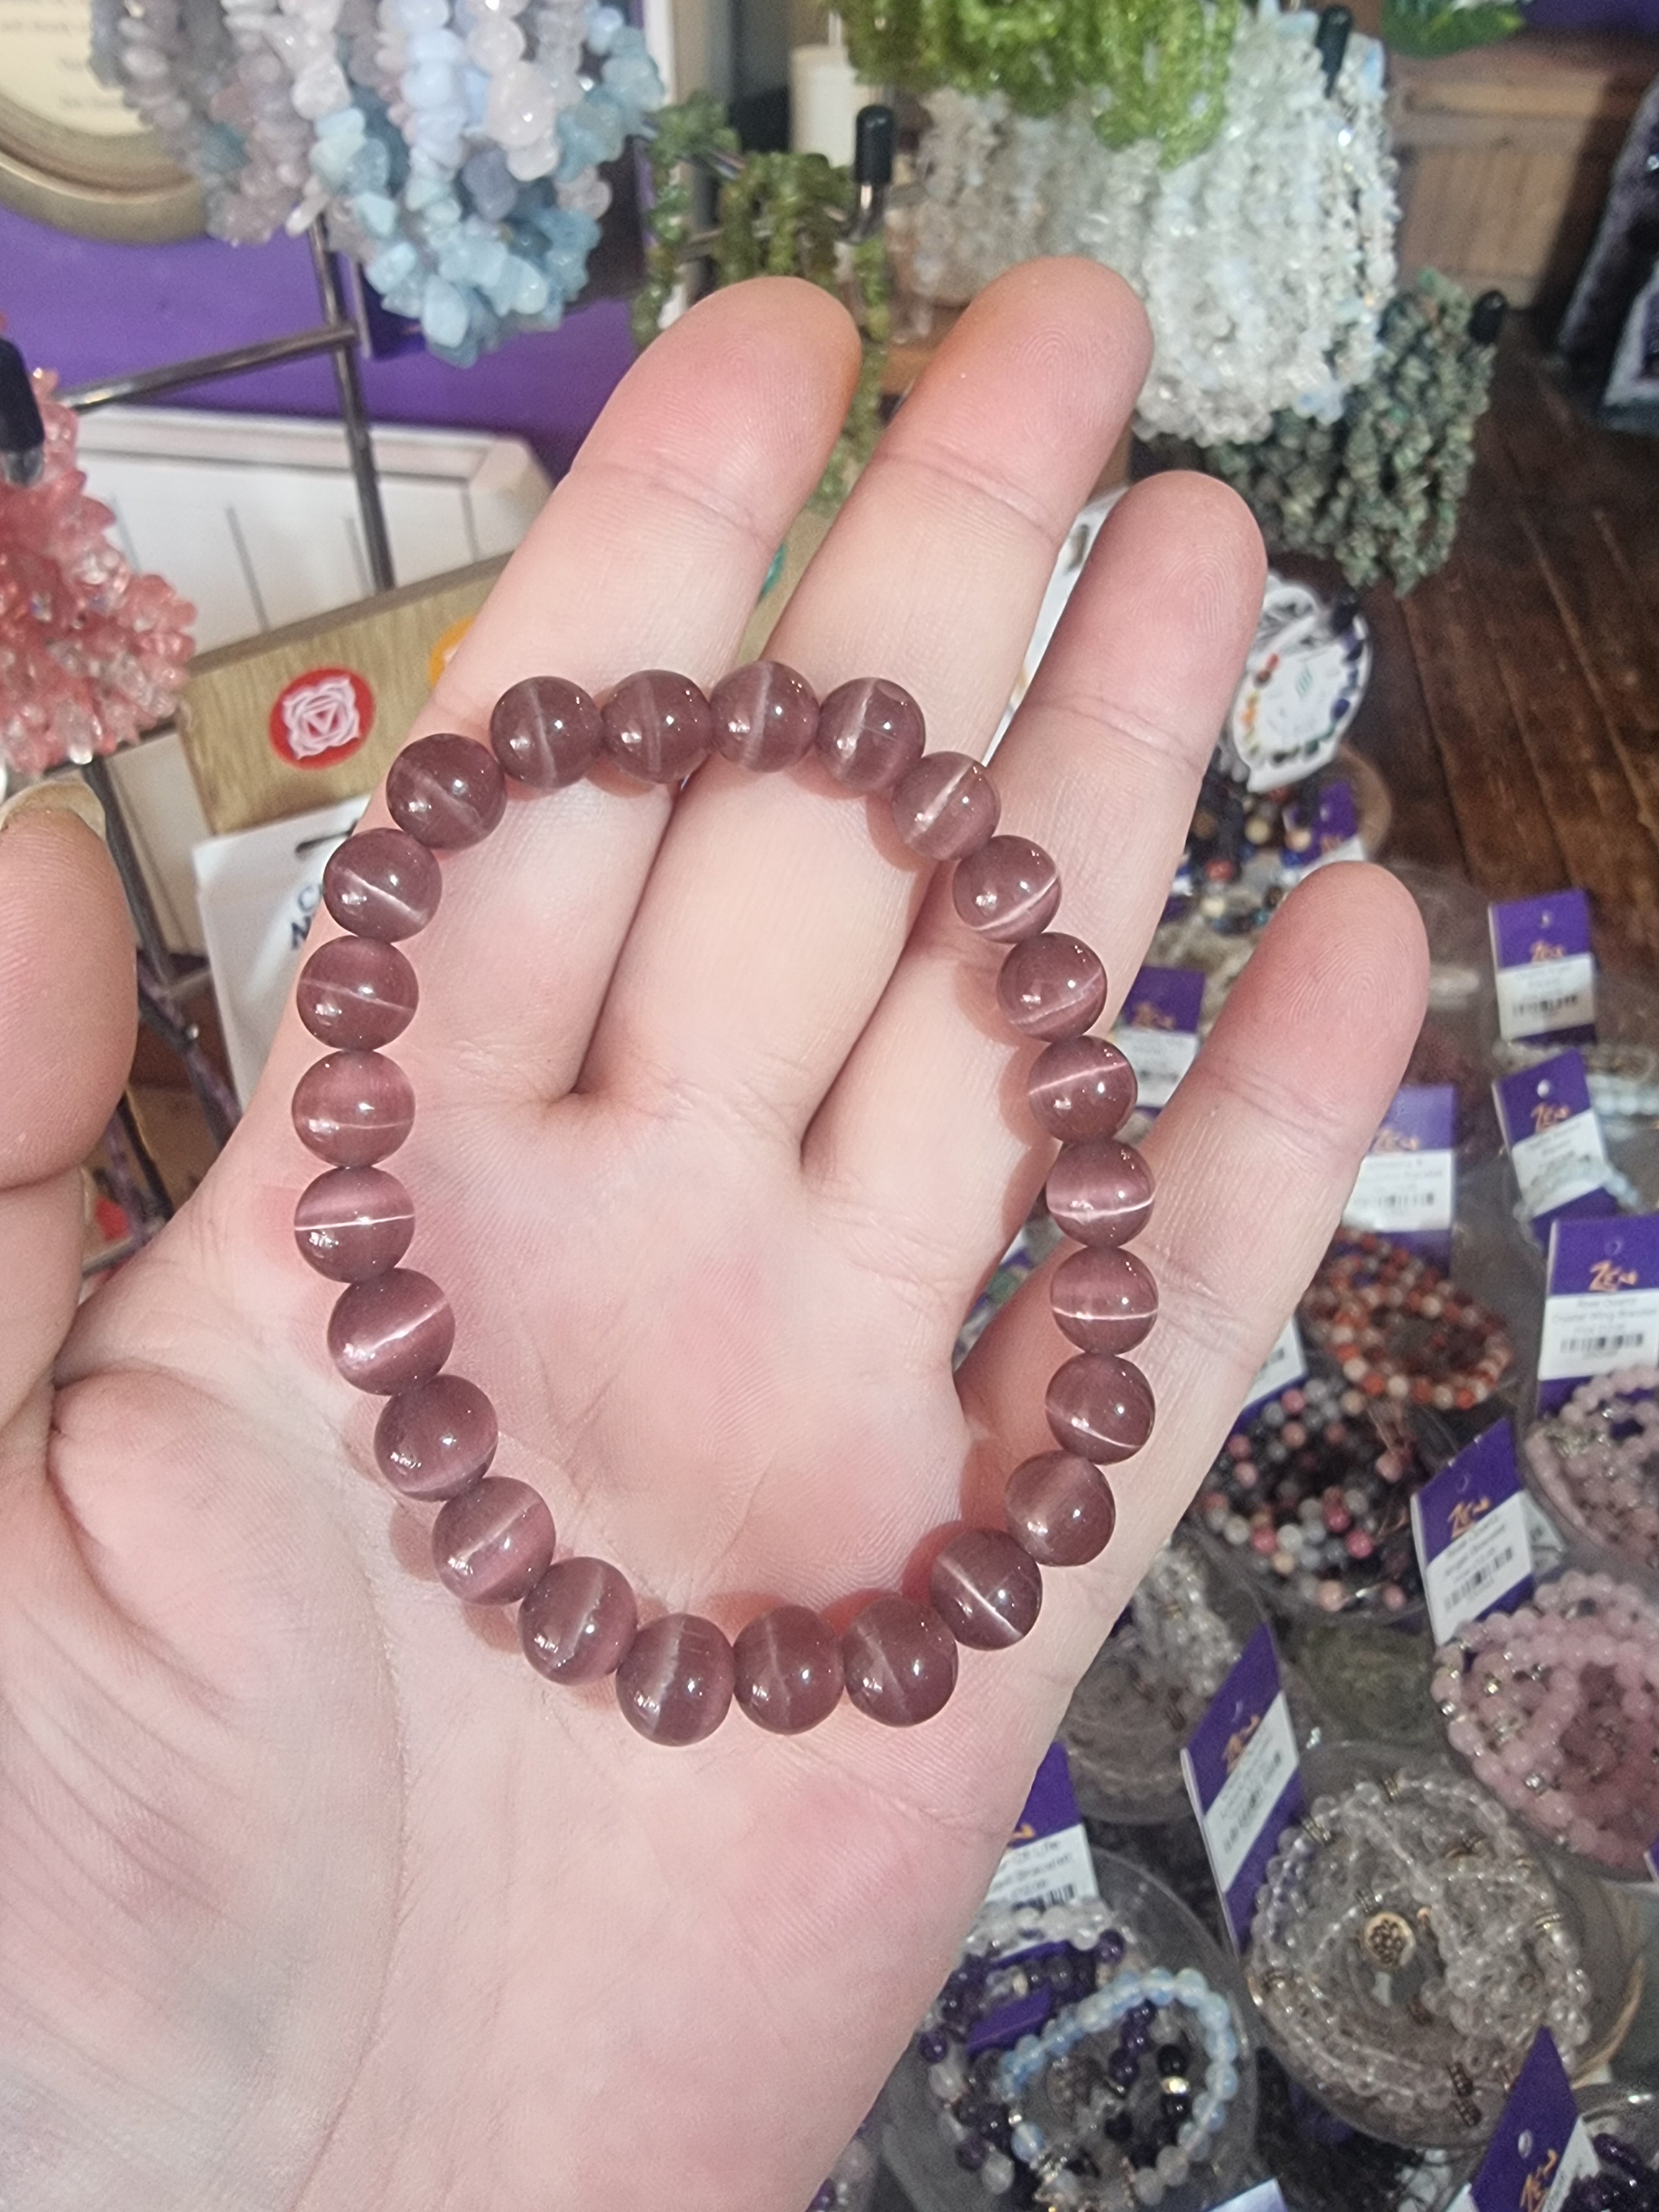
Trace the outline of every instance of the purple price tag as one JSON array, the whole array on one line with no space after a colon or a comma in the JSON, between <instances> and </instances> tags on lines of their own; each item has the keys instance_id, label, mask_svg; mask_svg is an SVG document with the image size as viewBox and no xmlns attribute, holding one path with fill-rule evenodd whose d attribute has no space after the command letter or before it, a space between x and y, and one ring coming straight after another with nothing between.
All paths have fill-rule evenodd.
<instances>
[{"instance_id":1,"label":"purple price tag","mask_svg":"<svg viewBox=\"0 0 1659 2212\"><path fill-rule=\"evenodd\" d=\"M1127 994L1119 1020L1121 1026L1166 1031L1181 1030L1198 1032L1206 975L1201 969L1146 966L1139 970Z\"/></svg>"},{"instance_id":2,"label":"purple price tag","mask_svg":"<svg viewBox=\"0 0 1659 2212\"><path fill-rule=\"evenodd\" d=\"M1583 890L1569 889L1540 897L1494 904L1488 909L1503 1036L1512 1041L1546 1036L1583 1042L1595 1035L1595 977L1589 902Z\"/></svg>"},{"instance_id":3,"label":"purple price tag","mask_svg":"<svg viewBox=\"0 0 1659 2212\"><path fill-rule=\"evenodd\" d=\"M1050 1746L1038 1768L1020 1817L1011 1837L1010 1849L1018 1848L1044 1837L1077 1827L1081 1818L1064 1745L1057 1741Z\"/></svg>"},{"instance_id":4,"label":"purple price tag","mask_svg":"<svg viewBox=\"0 0 1659 2212\"><path fill-rule=\"evenodd\" d=\"M1659 1362L1659 1215L1611 1219L1558 1219L1551 1231L1545 1307L1538 1364L1540 1414L1555 1413L1581 1383L1595 1376Z\"/></svg>"},{"instance_id":5,"label":"purple price tag","mask_svg":"<svg viewBox=\"0 0 1659 2212\"><path fill-rule=\"evenodd\" d=\"M1583 1059L1572 1049L1494 1083L1493 1091L1500 1121L1528 1214L1540 1236L1557 1218L1604 1218L1619 1212L1618 1201L1605 1185L1610 1169L1600 1124L1591 1103Z\"/></svg>"},{"instance_id":6,"label":"purple price tag","mask_svg":"<svg viewBox=\"0 0 1659 2212\"><path fill-rule=\"evenodd\" d=\"M1112 1034L1134 1068L1139 1087L1138 1105L1149 1115L1161 1111L1196 1055L1206 975L1200 969L1142 967L1130 988Z\"/></svg>"},{"instance_id":7,"label":"purple price tag","mask_svg":"<svg viewBox=\"0 0 1659 2212\"><path fill-rule=\"evenodd\" d=\"M1542 897L1492 904L1489 912L1495 963L1499 969L1534 964L1591 952L1592 944L1588 899L1583 890L1571 889Z\"/></svg>"},{"instance_id":8,"label":"purple price tag","mask_svg":"<svg viewBox=\"0 0 1659 2212\"><path fill-rule=\"evenodd\" d=\"M1316 799L1310 822L1300 808L1286 808L1294 823L1311 831L1310 845L1299 852L1285 848L1282 859L1287 872L1302 873L1336 859L1361 857L1358 847L1358 818L1352 787L1347 781L1340 779L1325 786Z\"/></svg>"},{"instance_id":9,"label":"purple price tag","mask_svg":"<svg viewBox=\"0 0 1659 2212\"><path fill-rule=\"evenodd\" d=\"M1456 1091L1452 1085L1410 1085L1398 1091L1368 1151L1342 1219L1347 1227L1377 1233L1443 1263L1449 1257L1455 1198Z\"/></svg>"},{"instance_id":10,"label":"purple price tag","mask_svg":"<svg viewBox=\"0 0 1659 2212\"><path fill-rule=\"evenodd\" d=\"M1231 1931L1240 1949L1246 1944L1262 1875L1285 1827L1299 1814L1304 1802L1295 1735L1282 1689L1272 1632L1265 1621L1252 1636L1182 1752L1182 1770Z\"/></svg>"},{"instance_id":11,"label":"purple price tag","mask_svg":"<svg viewBox=\"0 0 1659 2212\"><path fill-rule=\"evenodd\" d=\"M1573 2093L1551 2032L1542 2027L1510 2093L1494 2136L1470 2186L1477 2212L1554 2212L1577 2179L1599 2172L1599 2163L1580 2121Z\"/></svg>"},{"instance_id":12,"label":"purple price tag","mask_svg":"<svg viewBox=\"0 0 1659 2212\"><path fill-rule=\"evenodd\" d=\"M1448 1642L1466 1622L1521 1602L1533 1590L1531 1549L1512 1426L1504 1419L1486 1430L1414 1494L1411 1502L1412 1525L1429 1605L1431 1630L1437 1643Z\"/></svg>"},{"instance_id":13,"label":"purple price tag","mask_svg":"<svg viewBox=\"0 0 1659 2212\"><path fill-rule=\"evenodd\" d=\"M1043 1905L1098 1894L1098 1887L1063 1744L1056 1741L1045 1754L988 1893L988 1905L1006 1909L1024 1905ZM1035 1984L1022 1996L1013 1996L986 2013L971 2028L966 2042L969 2052L1010 2045L1043 2025L1053 2005L1053 1990ZM1027 1963L1066 1948L1040 1936L1024 1948L1005 1954L1002 1964Z\"/></svg>"}]
</instances>

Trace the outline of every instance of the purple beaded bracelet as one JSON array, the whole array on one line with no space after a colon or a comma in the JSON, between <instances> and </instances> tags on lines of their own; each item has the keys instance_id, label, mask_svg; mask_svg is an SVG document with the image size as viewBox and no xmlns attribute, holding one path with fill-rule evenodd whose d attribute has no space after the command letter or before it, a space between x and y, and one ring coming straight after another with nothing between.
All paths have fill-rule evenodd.
<instances>
[{"instance_id":1,"label":"purple beaded bracelet","mask_svg":"<svg viewBox=\"0 0 1659 2212\"><path fill-rule=\"evenodd\" d=\"M1153 1180L1140 1155L1115 1139L1135 1100L1133 1070L1112 1044L1085 1034L1105 1006L1108 979L1097 955L1074 937L1048 931L1061 891L1055 862L1030 840L996 833L1000 805L987 771L966 755L925 751L924 718L906 690L879 678L845 683L820 704L801 676L765 660L737 669L708 698L684 676L655 670L626 678L601 708L575 684L545 676L515 684L493 709L489 746L459 734L428 735L403 750L386 778L386 804L398 826L356 834L329 860L322 896L346 934L312 953L297 984L301 1020L330 1051L297 1084L292 1116L301 1142L331 1166L299 1199L294 1226L301 1255L323 1275L344 1284L326 1332L331 1357L349 1382L386 1399L374 1438L380 1470L406 1498L440 1502L431 1542L440 1578L467 1602L517 1605L525 1656L548 1679L577 1684L614 1674L620 1708L639 1732L660 1743L691 1743L712 1733L734 1698L762 1728L793 1735L824 1721L842 1697L887 1725L915 1725L941 1710L957 1679L957 1646L1000 1649L1027 1634L1042 1606L1041 1566L1082 1564L1103 1551L1115 1528L1115 1504L1100 1468L1139 1450L1154 1421L1151 1388L1123 1354L1146 1336L1157 1315L1156 1284L1125 1244L1149 1218ZM381 1050L405 1029L418 1005L416 974L396 945L430 922L441 896L438 851L477 844L502 818L507 778L544 792L577 781L602 756L648 782L678 786L713 750L750 769L788 768L814 750L832 779L853 793L889 793L897 836L924 860L954 863L954 908L969 929L1010 947L997 979L997 1000L1016 1032L1043 1041L1027 1090L1040 1130L1062 1142L1047 1187L1053 1217L1081 1246L1053 1276L1056 1323L1080 1351L1052 1377L1045 1405L1058 1449L1026 1460L1007 1478L1004 1529L971 1528L949 1538L933 1560L927 1605L890 1593L866 1603L840 1637L814 1611L788 1604L760 1614L732 1643L712 1621L684 1613L640 1622L634 1589L616 1566L595 1558L555 1559L555 1524L544 1498L524 1481L489 1474L499 1437L495 1408L478 1386L446 1370L455 1335L452 1309L435 1282L399 1265L415 1231L412 1200L378 1164L408 1137L416 1103L408 1078Z\"/></svg>"}]
</instances>

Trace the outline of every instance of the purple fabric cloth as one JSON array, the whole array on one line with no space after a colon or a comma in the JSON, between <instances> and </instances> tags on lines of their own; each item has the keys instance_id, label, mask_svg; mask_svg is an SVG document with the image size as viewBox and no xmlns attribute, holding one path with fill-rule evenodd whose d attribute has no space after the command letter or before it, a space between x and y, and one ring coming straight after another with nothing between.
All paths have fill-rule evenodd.
<instances>
[{"instance_id":1,"label":"purple fabric cloth","mask_svg":"<svg viewBox=\"0 0 1659 2212\"><path fill-rule=\"evenodd\" d=\"M79 240L0 208L0 313L30 364L57 368L66 385L125 374L313 326L321 318L307 243L280 236L264 247L232 247L206 238L153 247ZM576 311L557 331L520 336L467 370L441 363L421 349L363 363L364 390L373 420L486 429L522 435L554 473L562 471L633 356L625 301L605 299ZM258 371L170 396L169 404L235 411L326 416L335 413L332 366L322 357Z\"/></svg>"},{"instance_id":2,"label":"purple fabric cloth","mask_svg":"<svg viewBox=\"0 0 1659 2212\"><path fill-rule=\"evenodd\" d=\"M1527 21L1536 27L1563 31L1613 31L1659 39L1659 0L1531 0L1526 9ZM1656 55L1655 69L1659 70L1659 58Z\"/></svg>"}]
</instances>

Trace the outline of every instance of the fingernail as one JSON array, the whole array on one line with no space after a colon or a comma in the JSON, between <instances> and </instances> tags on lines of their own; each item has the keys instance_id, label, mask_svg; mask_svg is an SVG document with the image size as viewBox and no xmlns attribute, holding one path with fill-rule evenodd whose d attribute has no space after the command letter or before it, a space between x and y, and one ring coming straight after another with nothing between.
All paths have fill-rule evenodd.
<instances>
[{"instance_id":1,"label":"fingernail","mask_svg":"<svg viewBox=\"0 0 1659 2212\"><path fill-rule=\"evenodd\" d=\"M105 814L101 804L93 792L76 776L46 778L25 786L0 804L0 836L18 819L27 815L50 811L73 814L101 839L106 836Z\"/></svg>"}]
</instances>

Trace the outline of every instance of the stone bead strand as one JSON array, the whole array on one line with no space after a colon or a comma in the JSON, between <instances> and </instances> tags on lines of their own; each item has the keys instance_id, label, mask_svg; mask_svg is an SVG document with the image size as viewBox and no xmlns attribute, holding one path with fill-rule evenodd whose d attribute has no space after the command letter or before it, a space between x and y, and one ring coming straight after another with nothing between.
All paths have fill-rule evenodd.
<instances>
[{"instance_id":1,"label":"stone bead strand","mask_svg":"<svg viewBox=\"0 0 1659 2212\"><path fill-rule=\"evenodd\" d=\"M1605 1574L1571 1571L1540 1585L1529 1603L1466 1624L1455 1640L1437 1651L1431 1689L1452 1747L1506 1808L1555 1844L1607 1873L1640 1879L1659 1826L1659 1608L1644 1590Z\"/></svg>"},{"instance_id":2,"label":"stone bead strand","mask_svg":"<svg viewBox=\"0 0 1659 2212\"><path fill-rule=\"evenodd\" d=\"M1391 2137L1448 2148L1483 2144L1540 2025L1548 2025L1571 2070L1589 2041L1590 1984L1556 1883L1504 1812L1474 1783L1454 1772L1428 1768L1354 1780L1337 1792L1316 1797L1302 1822L1285 1830L1267 1865L1255 1905L1245 1970L1277 2053L1294 2077L1350 2123Z\"/></svg>"},{"instance_id":3,"label":"stone bead strand","mask_svg":"<svg viewBox=\"0 0 1659 2212\"><path fill-rule=\"evenodd\" d=\"M953 751L926 755L922 713L903 687L882 678L846 682L820 702L799 673L761 661L733 671L708 696L683 675L654 670L625 678L601 705L567 679L534 676L512 686L493 709L488 744L449 732L415 740L393 762L386 787L393 826L360 831L338 848L324 873L324 904L346 933L309 956L297 986L301 1020L327 1051L295 1086L292 1119L302 1143L328 1165L298 1200L294 1232L302 1258L341 1289L326 1333L335 1365L355 1387L386 1400L374 1434L376 1465L401 1495L438 1506L431 1539L439 1577L467 1603L516 1604L524 1655L550 1680L579 1684L612 1676L621 1711L639 1732L660 1743L693 1743L713 1733L735 1700L763 1729L791 1735L820 1724L845 1697L878 1723L908 1727L936 1715L956 1686L958 1647L997 1650L1028 1634L1042 1604L1042 1568L1091 1561L1112 1536L1116 1507L1102 1468L1139 1450L1154 1422L1151 1387L1127 1358L1156 1320L1157 1285L1126 1245L1147 1222L1154 1190L1146 1164L1116 1135L1135 1103L1133 1070L1113 1045L1086 1034L1108 1000L1106 971L1081 939L1048 928L1060 904L1060 871L1041 846L999 830L1000 799L983 767ZM448 1370L455 1321L441 1287L404 1262L416 1227L410 1194L381 1164L410 1134L416 1104L406 1074L386 1053L418 1010L418 977L399 945L430 924L442 900L440 854L484 842L504 817L509 787L548 793L577 781L602 760L645 782L678 787L712 754L763 772L794 765L810 755L848 793L887 799L896 836L922 860L952 864L952 903L967 928L1004 951L995 998L1015 1035L1042 1042L1026 1087L1037 1128L1061 1144L1048 1186L1054 1218L1080 1248L1054 1274L1056 1324L1078 1350L1052 1377L1045 1406L1055 1449L1024 1461L1007 1479L1004 1527L952 1534L933 1559L925 1603L890 1592L867 1601L841 1635L807 1607L782 1604L751 1620L733 1642L702 1616L678 1613L642 1622L627 1577L599 1559L555 1557L557 1534L547 1503L530 1485L491 1472L499 1436L495 1407L477 1384Z\"/></svg>"}]
</instances>

